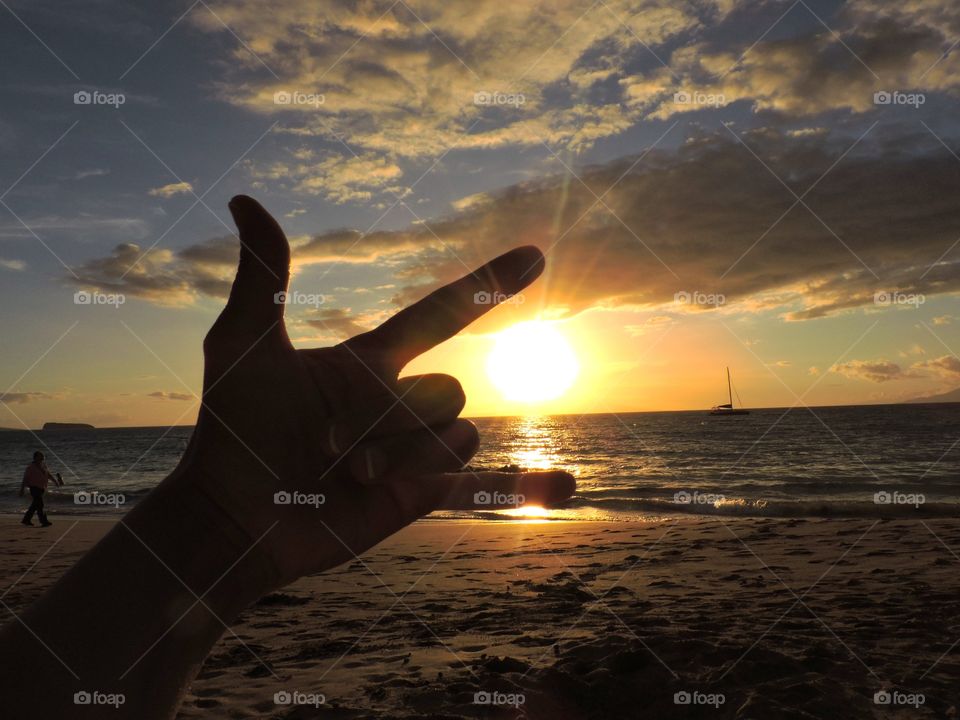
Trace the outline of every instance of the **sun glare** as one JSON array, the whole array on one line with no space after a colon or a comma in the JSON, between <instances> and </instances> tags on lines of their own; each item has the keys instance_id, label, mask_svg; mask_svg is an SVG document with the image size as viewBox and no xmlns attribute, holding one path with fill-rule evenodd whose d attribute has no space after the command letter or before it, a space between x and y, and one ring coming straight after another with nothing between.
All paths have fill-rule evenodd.
<instances>
[{"instance_id":1,"label":"sun glare","mask_svg":"<svg viewBox=\"0 0 960 720\"><path fill-rule=\"evenodd\" d=\"M493 348L487 360L487 373L493 384L506 399L519 402L534 403L556 399L569 389L579 373L579 362L568 341L556 327L546 322L532 321L514 325L498 334Z\"/></svg>"},{"instance_id":2,"label":"sun glare","mask_svg":"<svg viewBox=\"0 0 960 720\"><path fill-rule=\"evenodd\" d=\"M539 521L543 521L551 517L551 511L540 506L531 505L527 506L499 511L501 515L505 515L514 518L530 522Z\"/></svg>"}]
</instances>

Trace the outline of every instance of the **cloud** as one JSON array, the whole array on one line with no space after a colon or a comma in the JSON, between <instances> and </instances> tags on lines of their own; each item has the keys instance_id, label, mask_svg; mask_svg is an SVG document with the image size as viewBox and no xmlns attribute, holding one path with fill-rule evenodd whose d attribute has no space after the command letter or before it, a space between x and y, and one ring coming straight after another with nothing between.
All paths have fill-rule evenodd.
<instances>
[{"instance_id":1,"label":"cloud","mask_svg":"<svg viewBox=\"0 0 960 720\"><path fill-rule=\"evenodd\" d=\"M915 362L908 368L903 368L898 364L884 359L871 361L856 360L834 365L830 371L852 378L864 379L880 383L896 380L925 378L931 373L953 381L960 379L960 359L952 355L946 355L935 359Z\"/></svg>"},{"instance_id":2,"label":"cloud","mask_svg":"<svg viewBox=\"0 0 960 720\"><path fill-rule=\"evenodd\" d=\"M0 267L10 270L17 271L22 271L27 268L26 262L18 259L6 259L0 258Z\"/></svg>"},{"instance_id":3,"label":"cloud","mask_svg":"<svg viewBox=\"0 0 960 720\"><path fill-rule=\"evenodd\" d=\"M364 234L347 228L293 240L294 267L343 263L374 265L393 274L397 287L389 300L401 306L518 244L536 244L548 253L549 273L531 292L537 303L525 303L562 316L596 307L651 308L671 306L678 291L723 295L727 303L720 312L778 313L787 321L812 320L858 309L915 312L916 305L878 306L875 293L930 296L960 291L960 261L944 253L960 231L960 164L932 139L914 135L906 145L867 140L837 163L852 141L849 137L797 136L766 129L739 135L746 147L724 130L697 138L675 151L656 151L577 170L578 181L563 173L508 187L461 211L400 230ZM142 251L135 245L119 245L110 257L88 262L80 271L81 282L159 302L186 302L201 295L226 296L234 269L237 242L229 236L175 251L154 249L123 279L119 278ZM758 156L799 195L815 184L800 207L791 193L758 162Z\"/></svg>"},{"instance_id":4,"label":"cloud","mask_svg":"<svg viewBox=\"0 0 960 720\"><path fill-rule=\"evenodd\" d=\"M72 241L87 236L101 238L106 234L134 238L144 238L148 231L148 224L141 218L96 216L89 213L81 213L72 217L55 215L33 216L22 216L22 223L16 220L6 223L0 223L0 237L21 238L28 238L34 241L35 237L32 232L44 237L46 233L69 233Z\"/></svg>"},{"instance_id":5,"label":"cloud","mask_svg":"<svg viewBox=\"0 0 960 720\"><path fill-rule=\"evenodd\" d=\"M828 29L801 3L784 12L781 2L735 3L719 0L677 4L664 0L612 0L590 8L575 0L538 0L522 3L476 0L465 6L433 0L404 4L381 0L326 6L303 0L281 3L266 18L257 0L211 1L213 11L191 13L190 22L205 33L235 32L246 41L234 49L218 87L223 99L246 109L283 118L278 130L299 138L321 138L350 147L342 162L362 168L374 152L394 174L402 168L395 160L437 157L449 151L549 145L579 150L621 133L647 119L699 111L703 105L674 102L677 91L698 91L723 97L725 103L746 102L753 110L798 118L839 110L859 113L876 110L873 94L880 89L956 93L960 85L960 59L942 54L956 36L960 13L927 0L892 5L875 0L849 0L827 16ZM332 192L337 202L366 198L367 188ZM309 98L323 96L323 102L277 102L298 92ZM298 185L302 192L326 191L324 179ZM505 101L476 102L478 92ZM757 37L748 27L776 30ZM809 126L795 132L817 132Z\"/></svg>"},{"instance_id":6,"label":"cloud","mask_svg":"<svg viewBox=\"0 0 960 720\"><path fill-rule=\"evenodd\" d=\"M573 312L595 306L660 306L670 304L678 290L724 295L730 310L781 311L787 320L811 320L862 307L875 308L874 293L894 291L931 295L960 290L960 266L949 256L934 265L960 230L960 206L953 199L960 188L960 163L920 141L912 145L913 155L878 144L849 155L831 169L849 145L848 140L786 136L768 129L743 135L748 147L724 135L702 137L677 151L652 152L631 169L636 158L622 158L607 165L579 170L579 181L556 176L507 188L482 205L419 229L390 234L392 245L441 238L448 251L424 251L412 257L402 270L408 278L433 280L409 286L398 295L403 302L518 243L533 243L549 251L548 304L567 307ZM827 173L804 200L810 209L792 206L795 198L762 166L755 154L800 194ZM930 192L933 183L943 191Z\"/></svg>"},{"instance_id":7,"label":"cloud","mask_svg":"<svg viewBox=\"0 0 960 720\"><path fill-rule=\"evenodd\" d=\"M937 374L950 379L955 379L960 378L960 359L952 355L947 355L931 360L917 363L913 366L916 368L931 370Z\"/></svg>"},{"instance_id":8,"label":"cloud","mask_svg":"<svg viewBox=\"0 0 960 720\"><path fill-rule=\"evenodd\" d=\"M402 174L400 167L384 157L369 153L359 156L345 156L331 153L322 159L314 159L311 151L301 152L289 162L278 161L266 166L249 163L252 177L257 180L272 180L282 189L313 195L319 195L337 204L371 199L375 191L383 190L398 194L403 191L396 183Z\"/></svg>"},{"instance_id":9,"label":"cloud","mask_svg":"<svg viewBox=\"0 0 960 720\"><path fill-rule=\"evenodd\" d=\"M0 393L0 402L7 404L25 404L38 401L59 399L61 395L56 393L38 392L10 392L6 393Z\"/></svg>"},{"instance_id":10,"label":"cloud","mask_svg":"<svg viewBox=\"0 0 960 720\"><path fill-rule=\"evenodd\" d=\"M673 94L677 90L720 98L720 105L746 101L754 111L774 113L787 118L801 118L838 110L861 113L877 110L874 93L892 91L958 94L960 62L953 54L945 55L943 50L953 43L960 14L924 1L894 4L868 0L849 0L830 16L825 27L803 4L792 6L784 16L779 3L767 2L745 4L726 18L727 32L719 30L706 39L679 45L670 55L668 68L619 78L628 101L646 110L653 117L666 118L679 113L698 112L709 106L699 102L675 102ZM809 20L814 30L778 37L775 31L757 43L752 36L736 33L732 26L765 26L779 17L783 26L799 27L804 20Z\"/></svg>"},{"instance_id":11,"label":"cloud","mask_svg":"<svg viewBox=\"0 0 960 720\"><path fill-rule=\"evenodd\" d=\"M457 6L438 0L396 4L383 0L326 6L303 0L281 3L266 17L255 0L210 3L222 23L206 11L189 16L195 27L210 33L236 32L257 57L243 47L237 49L220 84L219 94L227 101L253 111L283 117L282 130L298 137L318 136L349 145L361 156L371 151L393 158L436 157L451 147L481 149L518 145L539 146L542 141L581 148L622 131L639 119L638 111L614 98L599 101L598 87L614 88L626 65L650 62L650 52L703 27L705 18L717 23L729 12L730 3L708 1L679 7L667 0L614 0L590 9L577 0L542 0L520 3L480 0ZM323 102L277 102L277 92L285 99L298 92L307 97L323 96ZM478 92L507 99L475 102ZM272 72L264 77L261 62Z\"/></svg>"},{"instance_id":12,"label":"cloud","mask_svg":"<svg viewBox=\"0 0 960 720\"><path fill-rule=\"evenodd\" d=\"M643 325L639 325L633 324L625 325L624 328L629 335L633 337L640 337L648 333L657 328L667 328L675 322L673 317L665 315L656 315L648 318Z\"/></svg>"},{"instance_id":13,"label":"cloud","mask_svg":"<svg viewBox=\"0 0 960 720\"><path fill-rule=\"evenodd\" d=\"M725 43L721 46L703 43L680 48L672 56L671 71L661 70L656 78L646 75L622 79L626 93L636 104L646 108L653 117L666 118L679 113L697 112L709 106L709 97L719 98L713 102L723 105L745 100L756 111L769 111L791 118L806 117L837 110L861 113L877 110L874 93L909 90L956 91L957 81L944 70L955 73L957 66L953 59L924 76L918 87L918 78L941 57L942 34L930 28L921 29L882 22L869 26L860 26L843 37L828 30L786 39L761 42L754 47ZM681 77L680 89L703 100L675 102L676 74Z\"/></svg>"},{"instance_id":14,"label":"cloud","mask_svg":"<svg viewBox=\"0 0 960 720\"><path fill-rule=\"evenodd\" d=\"M76 172L73 178L76 180L80 180L92 177L97 177L104 176L110 173L110 169L98 168L93 168Z\"/></svg>"},{"instance_id":15,"label":"cloud","mask_svg":"<svg viewBox=\"0 0 960 720\"><path fill-rule=\"evenodd\" d=\"M148 397L166 400L183 401L187 401L195 399L195 396L189 393L159 391L155 391L147 394Z\"/></svg>"},{"instance_id":16,"label":"cloud","mask_svg":"<svg viewBox=\"0 0 960 720\"><path fill-rule=\"evenodd\" d=\"M365 323L363 318L353 315L349 309L341 308L324 308L309 313L302 322L308 326L322 331L324 337L328 339L343 340L371 329L374 325Z\"/></svg>"},{"instance_id":17,"label":"cloud","mask_svg":"<svg viewBox=\"0 0 960 720\"><path fill-rule=\"evenodd\" d=\"M204 295L224 299L229 293L239 252L239 244L233 237L218 238L176 251L158 248L141 249L139 245L132 243L118 244L108 256L90 260L73 269L75 273L64 278L70 283L82 287L129 295L162 305L187 305Z\"/></svg>"},{"instance_id":18,"label":"cloud","mask_svg":"<svg viewBox=\"0 0 960 720\"><path fill-rule=\"evenodd\" d=\"M906 370L896 363L882 359L873 361L863 360L856 360L834 365L831 371L852 379L864 379L879 383L905 379L914 379L924 376L911 370Z\"/></svg>"},{"instance_id":19,"label":"cloud","mask_svg":"<svg viewBox=\"0 0 960 720\"><path fill-rule=\"evenodd\" d=\"M165 185L161 187L155 188L148 191L148 195L155 197L169 198L179 194L193 194L193 188L192 184L184 181Z\"/></svg>"}]
</instances>

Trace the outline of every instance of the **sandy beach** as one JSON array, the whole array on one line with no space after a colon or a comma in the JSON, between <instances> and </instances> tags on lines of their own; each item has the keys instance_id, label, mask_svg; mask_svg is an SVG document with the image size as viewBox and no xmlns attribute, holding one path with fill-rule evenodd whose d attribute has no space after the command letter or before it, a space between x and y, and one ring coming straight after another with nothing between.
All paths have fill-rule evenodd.
<instances>
[{"instance_id":1,"label":"sandy beach","mask_svg":"<svg viewBox=\"0 0 960 720\"><path fill-rule=\"evenodd\" d=\"M347 566L302 580L265 598L241 616L212 652L181 706L180 718L440 717L583 718L628 717L804 718L955 717L960 669L957 575L960 564L960 521L683 518L637 523L420 521ZM17 613L108 530L113 520L61 517L50 530L24 529L6 515L0 535L4 549L3 600Z\"/></svg>"}]
</instances>

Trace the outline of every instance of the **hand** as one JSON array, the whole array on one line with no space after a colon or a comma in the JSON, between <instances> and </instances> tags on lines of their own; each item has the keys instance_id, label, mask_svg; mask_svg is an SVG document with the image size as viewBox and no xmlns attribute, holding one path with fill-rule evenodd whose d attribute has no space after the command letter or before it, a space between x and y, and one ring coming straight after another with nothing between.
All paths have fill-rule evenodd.
<instances>
[{"instance_id":1,"label":"hand","mask_svg":"<svg viewBox=\"0 0 960 720\"><path fill-rule=\"evenodd\" d=\"M258 545L270 586L279 587L305 574L321 571L349 560L416 519L436 509L473 509L476 492L524 495L528 503L552 504L571 496L575 481L568 473L451 473L463 467L478 449L478 434L473 424L456 418L466 401L458 381L443 374L398 379L399 372L413 358L452 336L491 307L473 302L477 291L516 293L542 273L544 258L536 247L517 248L395 315L376 329L331 348L295 350L283 322L284 303L277 298L288 288L290 246L277 222L253 199L240 195L229 203L242 243L238 270L226 308L206 336L203 401L195 433L180 470L170 480L189 493L197 493L211 510L210 522L241 529L246 543ZM274 499L292 495L310 504L277 504Z\"/></svg>"}]
</instances>

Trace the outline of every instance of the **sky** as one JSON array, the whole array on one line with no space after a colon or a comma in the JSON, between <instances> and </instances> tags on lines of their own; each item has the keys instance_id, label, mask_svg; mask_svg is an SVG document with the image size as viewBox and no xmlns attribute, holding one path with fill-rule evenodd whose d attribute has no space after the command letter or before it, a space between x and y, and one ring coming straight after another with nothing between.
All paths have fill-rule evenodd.
<instances>
[{"instance_id":1,"label":"sky","mask_svg":"<svg viewBox=\"0 0 960 720\"><path fill-rule=\"evenodd\" d=\"M201 340L229 291L239 246L226 204L238 192L255 196L282 222L293 247L294 272L287 309L288 331L297 347L327 346L374 326L405 305L515 245L537 244L547 255L547 271L535 285L406 369L455 373L467 391L466 415L615 412L705 408L726 400L726 365L743 403L752 407L898 402L960 387L960 149L960 5L930 0L836 2L599 0L542 2L378 0L332 3L191 0L172 2L5 0L0 6L2 116L0 125L0 427L37 427L48 420L126 426L193 423L202 379ZM569 390L553 400L531 404L506 399L485 369L499 332L535 319L566 337L580 370Z\"/></svg>"}]
</instances>

